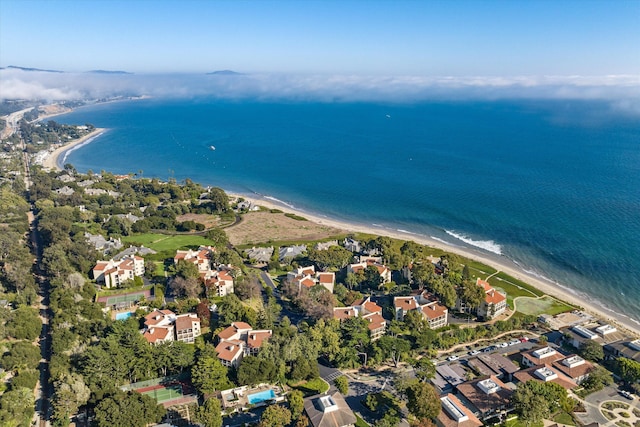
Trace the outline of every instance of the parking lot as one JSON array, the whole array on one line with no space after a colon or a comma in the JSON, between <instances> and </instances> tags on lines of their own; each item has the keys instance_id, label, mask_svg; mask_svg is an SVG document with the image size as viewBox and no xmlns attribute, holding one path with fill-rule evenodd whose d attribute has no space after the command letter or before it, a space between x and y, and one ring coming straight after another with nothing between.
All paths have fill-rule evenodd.
<instances>
[{"instance_id":1,"label":"parking lot","mask_svg":"<svg viewBox=\"0 0 640 427\"><path fill-rule=\"evenodd\" d=\"M533 341L531 337L522 337L520 338L510 338L503 341L498 341L492 344L488 343L479 344L475 346L467 346L453 353L434 360L435 363L441 363L459 360L465 360L483 353L489 353L512 354L531 349L538 344L537 340Z\"/></svg>"}]
</instances>

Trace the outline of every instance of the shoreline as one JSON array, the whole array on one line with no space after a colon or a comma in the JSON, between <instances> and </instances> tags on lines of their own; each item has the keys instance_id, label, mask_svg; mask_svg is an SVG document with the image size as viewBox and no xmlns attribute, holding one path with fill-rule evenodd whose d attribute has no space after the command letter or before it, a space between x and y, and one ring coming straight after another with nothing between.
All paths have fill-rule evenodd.
<instances>
[{"instance_id":1,"label":"shoreline","mask_svg":"<svg viewBox=\"0 0 640 427\"><path fill-rule=\"evenodd\" d=\"M45 158L42 163L43 168L50 170L62 170L62 168L59 164L60 159L65 157L65 154L83 144L89 142L93 139L103 134L108 129L104 128L95 128L92 132L80 138L70 142L56 149Z\"/></svg>"},{"instance_id":2,"label":"shoreline","mask_svg":"<svg viewBox=\"0 0 640 427\"><path fill-rule=\"evenodd\" d=\"M427 236L414 234L409 232L405 233L385 228L380 228L327 218L314 213L295 209L288 205L254 195L235 192L226 192L230 197L241 197L254 204L271 209L279 209L285 212L303 216L312 222L350 232L357 232L385 236L405 241L411 241L451 253L483 263L529 284L548 295L576 306L598 319L611 324L636 336L640 336L640 324L635 323L633 319L588 301L585 297L572 292L569 287L536 276L515 265L511 265L507 258L503 261L494 259L475 250L447 244Z\"/></svg>"}]
</instances>

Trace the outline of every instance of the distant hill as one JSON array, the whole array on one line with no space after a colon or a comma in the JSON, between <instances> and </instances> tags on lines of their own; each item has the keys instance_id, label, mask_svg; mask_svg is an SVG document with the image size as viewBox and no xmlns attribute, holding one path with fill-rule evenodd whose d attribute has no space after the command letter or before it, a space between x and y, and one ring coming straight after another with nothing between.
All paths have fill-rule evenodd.
<instances>
[{"instance_id":1,"label":"distant hill","mask_svg":"<svg viewBox=\"0 0 640 427\"><path fill-rule=\"evenodd\" d=\"M206 74L208 75L243 75L243 73L236 72L231 70L218 70L220 71L216 71L208 73Z\"/></svg>"},{"instance_id":2,"label":"distant hill","mask_svg":"<svg viewBox=\"0 0 640 427\"><path fill-rule=\"evenodd\" d=\"M11 65L5 68L10 69L16 69L24 71L48 72L53 73L63 73L63 71L55 70L50 70L24 67L14 66Z\"/></svg>"},{"instance_id":3,"label":"distant hill","mask_svg":"<svg viewBox=\"0 0 640 427\"><path fill-rule=\"evenodd\" d=\"M102 70L89 70L91 71L87 71L87 73L102 74L132 74L134 73L124 71L120 71Z\"/></svg>"}]
</instances>

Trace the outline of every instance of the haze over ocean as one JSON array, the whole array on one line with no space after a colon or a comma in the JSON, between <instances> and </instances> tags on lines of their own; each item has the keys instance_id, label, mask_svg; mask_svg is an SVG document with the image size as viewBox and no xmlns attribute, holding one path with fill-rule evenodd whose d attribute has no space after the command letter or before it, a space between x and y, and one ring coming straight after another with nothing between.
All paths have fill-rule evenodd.
<instances>
[{"instance_id":1,"label":"haze over ocean","mask_svg":"<svg viewBox=\"0 0 640 427\"><path fill-rule=\"evenodd\" d=\"M576 291L640 322L640 124L636 116L624 115L605 102L554 100L427 102L406 104L230 101L203 99L182 100L153 99L88 106L54 119L62 123L91 124L109 129L104 135L68 154L65 163L72 163L81 171L132 173L142 171L145 177L189 179L235 192L273 197L301 209L341 220L401 230L434 237L454 245L481 248L496 257L505 257L519 264L522 268L566 285Z\"/></svg>"}]
</instances>

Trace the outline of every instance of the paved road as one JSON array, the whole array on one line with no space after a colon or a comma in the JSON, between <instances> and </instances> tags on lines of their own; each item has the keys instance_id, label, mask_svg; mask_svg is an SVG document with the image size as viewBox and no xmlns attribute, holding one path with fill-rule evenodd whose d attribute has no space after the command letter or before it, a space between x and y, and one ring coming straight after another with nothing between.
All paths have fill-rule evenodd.
<instances>
[{"instance_id":1,"label":"paved road","mask_svg":"<svg viewBox=\"0 0 640 427\"><path fill-rule=\"evenodd\" d=\"M601 404L606 401L617 401L633 406L631 407L639 408L640 403L637 397L632 400L627 399L620 395L616 385L612 385L600 391L591 394L583 400L587 413L585 414L576 413L579 420L586 424L593 422L597 422L602 425L612 426L615 427L614 422L609 420L603 416L599 409Z\"/></svg>"},{"instance_id":2,"label":"paved road","mask_svg":"<svg viewBox=\"0 0 640 427\"><path fill-rule=\"evenodd\" d=\"M2 139L7 138L12 135L17 131L18 127L18 123L23 117L26 112L30 111L35 107L31 107L15 112L3 117L5 120L6 124L5 128L2 133Z\"/></svg>"},{"instance_id":3,"label":"paved road","mask_svg":"<svg viewBox=\"0 0 640 427\"><path fill-rule=\"evenodd\" d=\"M284 302L280 292L277 288L275 283L269 274L261 269L260 276L264 281L273 291L273 295L277 300L278 304L282 306L281 316L287 316L292 324L296 325L306 318L302 313L292 311L288 307L288 303Z\"/></svg>"}]
</instances>

